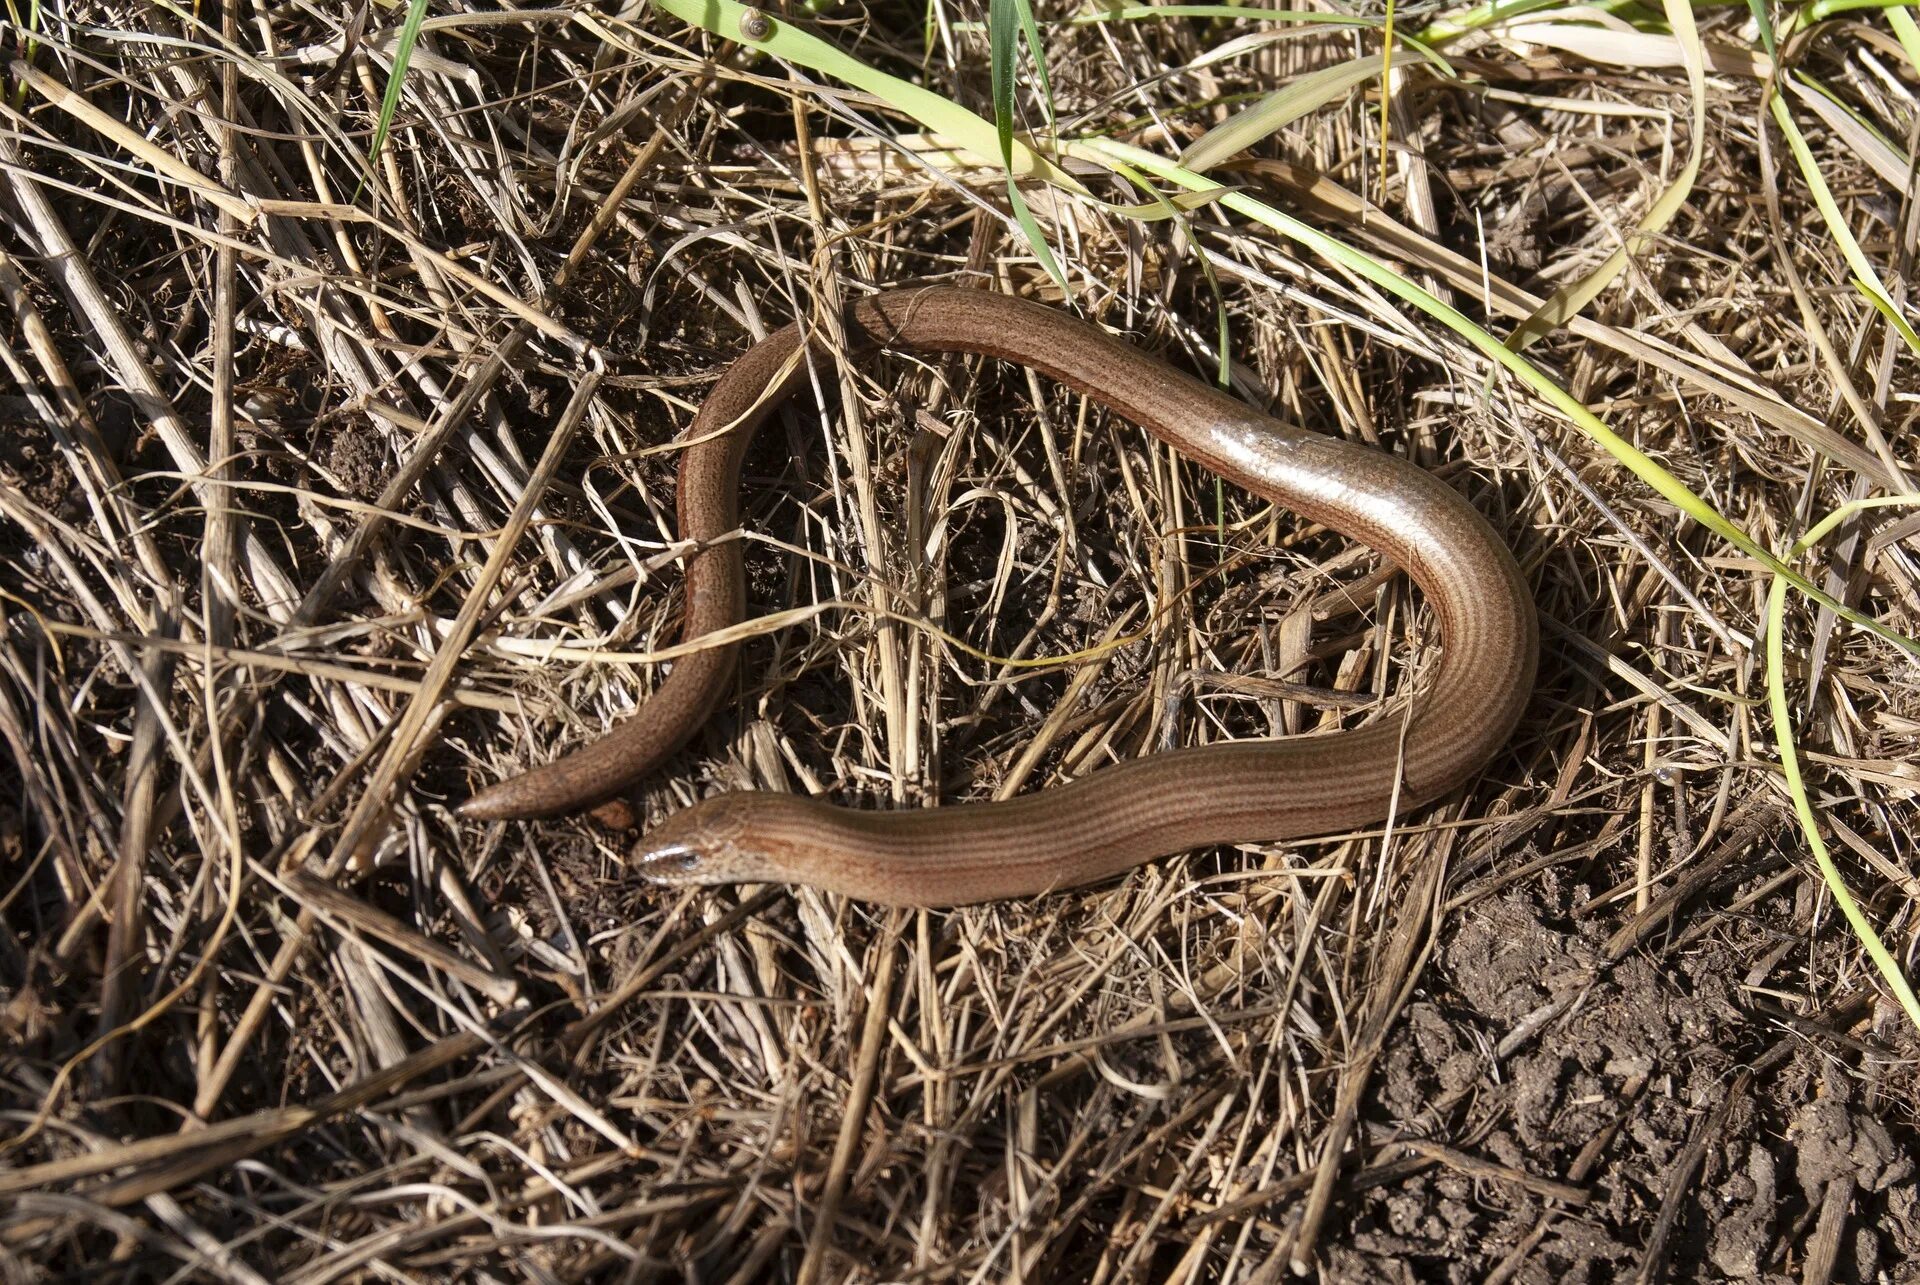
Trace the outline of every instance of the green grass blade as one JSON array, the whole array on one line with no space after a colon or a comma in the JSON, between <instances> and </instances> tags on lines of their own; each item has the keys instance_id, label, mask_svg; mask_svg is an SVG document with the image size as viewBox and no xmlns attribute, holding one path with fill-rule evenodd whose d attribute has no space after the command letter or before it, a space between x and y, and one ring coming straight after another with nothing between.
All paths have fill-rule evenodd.
<instances>
[{"instance_id":1,"label":"green grass blade","mask_svg":"<svg viewBox=\"0 0 1920 1285\"><path fill-rule=\"evenodd\" d=\"M35 60L39 45L37 36L41 29L40 0L29 0L28 10L23 21L15 0L5 0L7 17L12 25L23 33L21 40L21 59L30 66ZM28 86L22 81L13 87L12 100L16 110L23 109L27 100Z\"/></svg>"},{"instance_id":2,"label":"green grass blade","mask_svg":"<svg viewBox=\"0 0 1920 1285\"><path fill-rule=\"evenodd\" d=\"M1040 265L1064 292L1068 289L1066 278L1018 186L1013 167L1015 85L1022 29L1026 32L1037 64L1043 63L1028 0L991 0L989 11L992 91L999 152L1006 174L1006 188L1011 209L1018 226ZM1046 108L1051 120L1051 107ZM1044 81L1044 69L1039 76Z\"/></svg>"},{"instance_id":3,"label":"green grass blade","mask_svg":"<svg viewBox=\"0 0 1920 1285\"><path fill-rule=\"evenodd\" d=\"M1325 259L1367 279L1445 325L1499 365L1506 368L1637 477L1692 518L1776 574L1783 575L1801 593L1835 611L1842 618L1881 637L1915 660L1920 660L1920 645L1836 599L1790 568L1719 513L1645 453L1621 437L1537 367L1468 318L1421 287L1333 237L1244 193L1231 191L1221 198L1222 205L1287 237ZM1148 173L1193 189L1204 189L1215 182L1132 145L1109 140L1090 140L1067 147L1068 154L1124 161Z\"/></svg>"},{"instance_id":4,"label":"green grass blade","mask_svg":"<svg viewBox=\"0 0 1920 1285\"><path fill-rule=\"evenodd\" d=\"M407 12L396 41L393 58L368 156L369 170L376 164L387 141L404 87L406 73L426 15L426 0L409 0Z\"/></svg>"},{"instance_id":5,"label":"green grass blade","mask_svg":"<svg viewBox=\"0 0 1920 1285\"><path fill-rule=\"evenodd\" d=\"M768 35L751 43L758 49L876 96L901 113L984 161L1002 154L996 127L971 111L920 86L878 70L786 20L765 13L771 29ZM652 8L726 39L741 40L740 21L750 10L735 0L652 0ZM1084 196L1087 190L1075 179L1017 137L1012 140L1010 170L1019 176L1036 178Z\"/></svg>"},{"instance_id":6,"label":"green grass blade","mask_svg":"<svg viewBox=\"0 0 1920 1285\"><path fill-rule=\"evenodd\" d=\"M1154 20L1188 17L1287 23L1317 23L1352 26L1382 26L1384 20L1368 16L1295 10L1269 9L1251 5L1198 3L1194 4L1122 4L1077 13L1065 20L1066 25L1087 25L1108 22Z\"/></svg>"},{"instance_id":7,"label":"green grass blade","mask_svg":"<svg viewBox=\"0 0 1920 1285\"><path fill-rule=\"evenodd\" d=\"M1279 131L1291 122L1322 108L1379 74L1380 60L1374 56L1366 56L1316 70L1301 77L1207 131L1180 156L1181 167L1200 175Z\"/></svg>"},{"instance_id":8,"label":"green grass blade","mask_svg":"<svg viewBox=\"0 0 1920 1285\"><path fill-rule=\"evenodd\" d=\"M1795 16L1794 29L1803 29L1837 15L1862 10L1903 8L1912 4L1914 0L1814 0L1801 8Z\"/></svg>"},{"instance_id":9,"label":"green grass blade","mask_svg":"<svg viewBox=\"0 0 1920 1285\"><path fill-rule=\"evenodd\" d=\"M1920 72L1920 23L1916 23L1911 10L1903 4L1899 7L1889 9L1886 14L1889 24L1901 46L1912 69Z\"/></svg>"},{"instance_id":10,"label":"green grass blade","mask_svg":"<svg viewBox=\"0 0 1920 1285\"><path fill-rule=\"evenodd\" d=\"M1032 10L1030 0L1012 0L1012 5L1019 19L1022 35L1033 57L1036 86L1039 91L1040 103L1045 120L1050 130L1056 123L1049 77L1040 37Z\"/></svg>"},{"instance_id":11,"label":"green grass blade","mask_svg":"<svg viewBox=\"0 0 1920 1285\"><path fill-rule=\"evenodd\" d=\"M1072 27L1122 22L1192 18L1253 21L1277 24L1321 24L1339 26L1377 27L1383 25L1382 19L1361 15L1264 8L1251 5L1198 3L1194 4L1122 4L1082 11L1044 25ZM954 22L951 28L956 31L976 31L981 29L979 22Z\"/></svg>"},{"instance_id":12,"label":"green grass blade","mask_svg":"<svg viewBox=\"0 0 1920 1285\"><path fill-rule=\"evenodd\" d=\"M1757 27L1763 48L1770 59L1777 59L1777 40L1765 0L1745 0Z\"/></svg>"},{"instance_id":13,"label":"green grass blade","mask_svg":"<svg viewBox=\"0 0 1920 1285\"><path fill-rule=\"evenodd\" d=\"M1556 329L1583 310L1623 272L1633 257L1643 252L1655 234L1664 229L1684 205L1698 177L1704 157L1707 97L1704 54L1688 0L1664 0L1664 7L1681 50L1689 85L1691 110L1688 159L1673 183L1653 202L1631 236L1590 274L1559 288L1507 338L1508 346L1518 352Z\"/></svg>"},{"instance_id":14,"label":"green grass blade","mask_svg":"<svg viewBox=\"0 0 1920 1285\"><path fill-rule=\"evenodd\" d=\"M1799 768L1797 744L1786 701L1783 664L1784 580L1776 576L1770 588L1767 611L1767 653L1766 682L1776 741L1794 810L1824 879L1857 937L1916 1027L1920 1027L1920 1004L1896 961L1854 903L1836 865L1832 861L1816 823L1816 816ZM1786 557L1790 562L1825 540L1835 530L1862 512L1879 508L1920 506L1914 497L1897 495L1862 498L1839 506L1794 542Z\"/></svg>"},{"instance_id":15,"label":"green grass blade","mask_svg":"<svg viewBox=\"0 0 1920 1285\"><path fill-rule=\"evenodd\" d=\"M1643 452L1625 440L1542 371L1450 305L1348 245L1263 202L1148 151L1118 141L1095 138L1062 143L1060 152L1112 168L1117 161L1196 193L1216 195L1222 206L1273 230L1322 257L1370 281L1447 326L1497 364L1503 366L1641 480L1696 521L1845 620L1875 634L1920 661L1920 645L1840 602L1775 557ZM879 72L780 20L761 46L779 42L781 55L869 91L928 128L947 134L984 157L997 151L998 135L986 121L935 94ZM736 25L745 8L731 0L653 0L657 8L708 30L721 31L723 22ZM1033 154L1033 172L1085 196L1087 190L1048 159Z\"/></svg>"},{"instance_id":16,"label":"green grass blade","mask_svg":"<svg viewBox=\"0 0 1920 1285\"><path fill-rule=\"evenodd\" d=\"M1567 7L1566 0L1493 0L1434 21L1421 31L1419 38L1430 44L1440 44L1465 34L1499 24L1512 18L1546 9ZM1585 7L1608 13L1628 6L1635 0L1602 0Z\"/></svg>"},{"instance_id":17,"label":"green grass blade","mask_svg":"<svg viewBox=\"0 0 1920 1285\"><path fill-rule=\"evenodd\" d=\"M1772 92L1769 104L1773 118L1781 130L1831 236L1854 274L1856 286L1889 321L1912 351L1920 354L1920 337L1895 304L1876 270L1865 255L1838 206L1809 148L1780 95Z\"/></svg>"},{"instance_id":18,"label":"green grass blade","mask_svg":"<svg viewBox=\"0 0 1920 1285\"><path fill-rule=\"evenodd\" d=\"M1796 816L1829 891L1853 931L1916 1029L1920 1029L1920 1003L1898 964L1852 896L1825 843L1799 765L1793 726L1784 688L1784 612L1787 578L1775 575L1769 589L1766 617L1766 683L1776 742L1786 783Z\"/></svg>"},{"instance_id":19,"label":"green grass blade","mask_svg":"<svg viewBox=\"0 0 1920 1285\"><path fill-rule=\"evenodd\" d=\"M1380 199L1383 204L1389 180L1389 153L1392 88L1392 58L1395 35L1396 0L1386 0L1381 56L1378 121L1379 146L1378 191L1382 194Z\"/></svg>"},{"instance_id":20,"label":"green grass blade","mask_svg":"<svg viewBox=\"0 0 1920 1285\"><path fill-rule=\"evenodd\" d=\"M1261 8L1250 5L1222 4L1179 4L1151 5L1131 4L1080 12L1055 25L1078 26L1115 22L1200 18L1255 21L1275 25L1310 24L1351 27L1376 28L1389 26L1384 19L1364 15ZM1433 46L1420 36L1396 29L1390 31L1389 39L1412 49L1445 75L1454 76L1452 68ZM955 23L954 30L978 29L978 24Z\"/></svg>"},{"instance_id":21,"label":"green grass blade","mask_svg":"<svg viewBox=\"0 0 1920 1285\"><path fill-rule=\"evenodd\" d=\"M1817 80L1796 71L1786 83L1794 98L1818 116L1839 141L1852 150L1897 194L1907 187L1913 163L1908 154L1873 122Z\"/></svg>"}]
</instances>

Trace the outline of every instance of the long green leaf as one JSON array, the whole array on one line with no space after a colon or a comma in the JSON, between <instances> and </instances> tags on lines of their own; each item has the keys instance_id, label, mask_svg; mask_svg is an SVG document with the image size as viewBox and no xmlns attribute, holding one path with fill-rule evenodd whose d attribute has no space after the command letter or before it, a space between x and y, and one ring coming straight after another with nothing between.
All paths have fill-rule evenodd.
<instances>
[{"instance_id":1,"label":"long green leaf","mask_svg":"<svg viewBox=\"0 0 1920 1285\"><path fill-rule=\"evenodd\" d=\"M880 71L788 21L731 0L652 0L652 8L726 39L742 40L741 21L750 13L757 13L768 22L769 34L752 42L755 48L872 94L985 162L1001 154L996 128L978 115L918 85ZM1023 177L1033 177L1081 195L1087 190L1075 179L1017 137L1013 141L1011 171Z\"/></svg>"},{"instance_id":2,"label":"long green leaf","mask_svg":"<svg viewBox=\"0 0 1920 1285\"><path fill-rule=\"evenodd\" d=\"M396 41L392 67L389 74L368 156L368 166L370 170L376 163L388 138L404 87L406 73L426 15L427 0L409 0L406 16Z\"/></svg>"},{"instance_id":3,"label":"long green leaf","mask_svg":"<svg viewBox=\"0 0 1920 1285\"><path fill-rule=\"evenodd\" d=\"M1784 575L1798 591L1896 646L1912 658L1920 661L1920 645L1839 601L1784 564L1638 448L1621 437L1546 374L1459 311L1416 284L1333 237L1244 193L1234 192L1221 197L1221 204L1301 244L1322 258L1361 276L1444 324L1498 364L1508 369L1636 476L1692 518L1776 574ZM1067 154L1124 161L1144 171L1193 190L1207 190L1214 182L1140 148L1110 140L1090 140L1063 147Z\"/></svg>"},{"instance_id":4,"label":"long green leaf","mask_svg":"<svg viewBox=\"0 0 1920 1285\"><path fill-rule=\"evenodd\" d=\"M23 21L15 0L4 0L8 17L11 23L25 33L22 43L21 57L29 66L36 60L39 43L36 38L41 29L40 0L29 0L28 10ZM14 85L11 97L16 110L23 109L27 101L28 87L23 81Z\"/></svg>"},{"instance_id":5,"label":"long green leaf","mask_svg":"<svg viewBox=\"0 0 1920 1285\"><path fill-rule=\"evenodd\" d=\"M1912 351L1920 354L1920 336L1894 303L1878 273L1861 248L1831 192L1804 137L1793 120L1783 98L1776 93L1770 96L1770 111L1785 138L1831 236L1854 274L1856 287L1883 314Z\"/></svg>"},{"instance_id":6,"label":"long green leaf","mask_svg":"<svg viewBox=\"0 0 1920 1285\"><path fill-rule=\"evenodd\" d=\"M1899 7L1889 9L1886 14L1888 21L1906 56L1911 70L1920 71L1920 24L1916 24L1910 9L1904 1Z\"/></svg>"},{"instance_id":7,"label":"long green leaf","mask_svg":"<svg viewBox=\"0 0 1920 1285\"><path fill-rule=\"evenodd\" d=\"M1263 202L1148 151L1118 141L1095 138L1061 143L1059 152L1110 167L1118 161L1197 193L1216 194L1221 205L1272 229L1323 258L1361 276L1449 327L1497 364L1505 367L1651 488L1774 574L1785 576L1796 590L1920 660L1920 645L1837 600L1775 557L1632 443L1626 441L1541 370L1449 304L1343 242ZM833 66L851 68L859 83L931 129L976 137L993 132L988 123L943 98L880 73L809 36L812 45L830 52ZM659 8L712 31L723 21L737 22L743 7L728 0L653 0ZM1052 162L1036 157L1036 168L1061 173ZM772 40L789 30L787 23L775 23ZM797 55L794 60L826 72L827 68ZM911 91L895 97L881 86ZM929 99L936 106L927 115L920 114ZM1086 190L1068 178L1075 192ZM810 51L788 44L796 54Z\"/></svg>"},{"instance_id":8,"label":"long green leaf","mask_svg":"<svg viewBox=\"0 0 1920 1285\"><path fill-rule=\"evenodd\" d=\"M1566 0L1493 0L1436 20L1428 25L1420 34L1420 40L1436 44L1501 23L1509 19L1545 9L1566 7ZM1635 0L1603 0L1587 7L1607 13L1626 7Z\"/></svg>"},{"instance_id":9,"label":"long green leaf","mask_svg":"<svg viewBox=\"0 0 1920 1285\"><path fill-rule=\"evenodd\" d=\"M1800 768L1793 723L1785 692L1784 617L1786 577L1775 575L1770 586L1766 612L1766 684L1776 743L1787 787L1798 820L1820 872L1844 917L1916 1029L1920 1029L1920 1003L1896 960L1855 901L1827 847ZM1920 502L1908 496L1876 497L1842 506L1797 541L1788 555L1790 560L1820 541L1838 525L1863 509L1894 505L1910 506Z\"/></svg>"},{"instance_id":10,"label":"long green leaf","mask_svg":"<svg viewBox=\"0 0 1920 1285\"><path fill-rule=\"evenodd\" d=\"M1664 0L1666 13L1680 47L1689 84L1691 111L1688 159L1673 183L1653 202L1630 237L1591 273L1558 289L1506 339L1509 347L1519 352L1581 312L1621 274L1633 257L1643 252L1654 235L1663 230L1685 204L1702 166L1706 128L1706 94L1704 57L1689 0Z\"/></svg>"},{"instance_id":11,"label":"long green leaf","mask_svg":"<svg viewBox=\"0 0 1920 1285\"><path fill-rule=\"evenodd\" d=\"M1184 152L1179 162L1185 169L1202 174L1277 132L1281 128L1341 97L1379 73L1380 61L1372 56L1364 56L1306 74L1206 132Z\"/></svg>"},{"instance_id":12,"label":"long green leaf","mask_svg":"<svg viewBox=\"0 0 1920 1285\"><path fill-rule=\"evenodd\" d=\"M1043 48L1030 0L1013 0L1013 6L1019 19L1023 37L1033 57L1036 84L1038 88L1043 116L1050 130L1056 123L1051 87Z\"/></svg>"},{"instance_id":13,"label":"long green leaf","mask_svg":"<svg viewBox=\"0 0 1920 1285\"><path fill-rule=\"evenodd\" d=\"M1745 0L1755 23L1765 51L1770 59L1777 59L1777 40L1768 10L1766 0Z\"/></svg>"},{"instance_id":14,"label":"long green leaf","mask_svg":"<svg viewBox=\"0 0 1920 1285\"><path fill-rule=\"evenodd\" d=\"M1044 62L1027 0L990 0L989 23L992 89L999 153L1007 174L1006 189L1014 218L1039 263L1064 293L1068 288L1067 280L1018 186L1013 167L1015 87L1021 29L1025 29L1037 65ZM1044 68L1039 75L1044 83ZM1051 106L1046 111L1051 120Z\"/></svg>"},{"instance_id":15,"label":"long green leaf","mask_svg":"<svg viewBox=\"0 0 1920 1285\"><path fill-rule=\"evenodd\" d=\"M1795 71L1786 84L1795 99L1812 110L1839 140L1863 161L1896 193L1904 192L1910 180L1913 162L1906 152L1866 117L1817 80Z\"/></svg>"}]
</instances>

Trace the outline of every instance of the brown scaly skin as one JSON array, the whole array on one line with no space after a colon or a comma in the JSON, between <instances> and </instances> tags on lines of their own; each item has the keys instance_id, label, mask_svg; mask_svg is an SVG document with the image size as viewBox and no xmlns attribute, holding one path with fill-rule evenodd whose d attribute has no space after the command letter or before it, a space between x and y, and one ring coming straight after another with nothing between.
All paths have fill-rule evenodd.
<instances>
[{"instance_id":1,"label":"brown scaly skin","mask_svg":"<svg viewBox=\"0 0 1920 1285\"><path fill-rule=\"evenodd\" d=\"M856 304L848 321L850 348L977 353L1029 366L1095 399L1235 484L1362 541L1407 571L1436 609L1445 645L1428 689L1407 708L1351 732L1180 749L1104 769L1058 788L1002 802L889 812L857 811L784 794L725 794L676 813L642 840L634 854L645 872L667 883L793 882L893 905L938 906L1019 897L1103 879L1160 856L1221 843L1267 841L1349 830L1426 803L1463 784L1509 737L1530 694L1539 651L1536 612L1513 557L1478 512L1447 486L1404 459L1280 423L1067 313L983 291L929 288L885 292ZM739 544L713 542L737 528L740 462L757 426L805 380L801 329L791 325L754 346L725 372L687 431L677 500L683 536L706 546L689 561L684 636L690 640L737 623L745 612ZM724 645L681 658L653 698L598 743L475 795L459 811L472 818L552 816L588 809L646 776L714 711L731 679L737 647Z\"/></svg>"}]
</instances>

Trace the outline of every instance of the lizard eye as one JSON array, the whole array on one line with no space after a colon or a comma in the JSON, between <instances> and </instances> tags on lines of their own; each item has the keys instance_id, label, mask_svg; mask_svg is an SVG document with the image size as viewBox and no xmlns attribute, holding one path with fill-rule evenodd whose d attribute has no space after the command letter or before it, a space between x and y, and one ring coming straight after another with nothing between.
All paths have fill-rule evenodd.
<instances>
[{"instance_id":1,"label":"lizard eye","mask_svg":"<svg viewBox=\"0 0 1920 1285\"><path fill-rule=\"evenodd\" d=\"M702 859L701 854L697 849L681 843L671 843L643 850L636 854L636 863L644 876L663 882L676 882L699 871Z\"/></svg>"}]
</instances>

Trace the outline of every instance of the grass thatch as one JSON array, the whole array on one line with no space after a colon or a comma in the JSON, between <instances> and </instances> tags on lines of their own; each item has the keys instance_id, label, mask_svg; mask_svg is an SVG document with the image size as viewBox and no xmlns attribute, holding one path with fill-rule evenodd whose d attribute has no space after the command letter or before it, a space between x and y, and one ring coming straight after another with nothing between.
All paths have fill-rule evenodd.
<instances>
[{"instance_id":1,"label":"grass thatch","mask_svg":"<svg viewBox=\"0 0 1920 1285\"><path fill-rule=\"evenodd\" d=\"M1525 5L1392 14L1369 8L1252 18L1218 5L1037 13L827 7L744 45L730 0L530 10L328 5L209 9L8 3L0 123L1 730L11 754L0 975L0 1262L18 1279L194 1273L254 1281L537 1279L1278 1280L1292 1264L1365 1280L1393 1259L1462 1280L1731 1270L1724 1238L1762 1270L1861 1275L1860 1229L1887 1239L1913 1175L1855 1167L1745 1236L1715 1175L1839 1098L1910 1140L1916 734L1912 305L1920 31L1903 9ZM755 336L883 285L952 280L1063 302L1292 420L1408 455L1448 476L1509 534L1538 593L1548 644L1540 694L1512 750L1466 795L1367 835L1176 858L1097 890L943 915L881 912L803 891L658 893L623 872L624 835L585 821L475 828L448 811L468 791L596 735L646 694L677 621L671 441L721 367ZM1010 795L1173 744L1297 732L1369 718L1412 685L1434 631L1402 581L1024 374L958 361L818 373L823 414L787 414L749 464L753 641L735 703L644 801L653 818L715 788L804 789L870 808ZM1672 988L1707 1025L1655 1050L1581 1024ZM1583 1068L1532 1099L1522 1063L1553 1054ZM1527 950L1563 968L1487 981ZM1564 1143L1525 1145L1534 1115L1557 1119ZM1584 1258L1567 1224L1621 1247Z\"/></svg>"}]
</instances>

